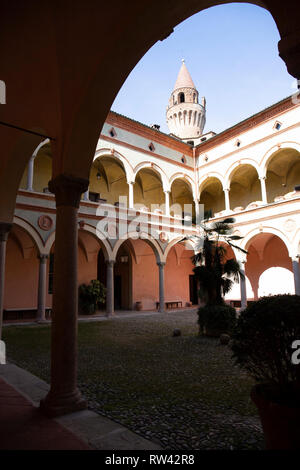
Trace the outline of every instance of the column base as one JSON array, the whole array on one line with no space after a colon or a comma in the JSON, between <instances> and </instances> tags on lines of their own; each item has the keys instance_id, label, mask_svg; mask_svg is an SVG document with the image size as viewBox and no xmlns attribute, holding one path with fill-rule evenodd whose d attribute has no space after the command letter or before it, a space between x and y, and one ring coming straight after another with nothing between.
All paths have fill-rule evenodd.
<instances>
[{"instance_id":1,"label":"column base","mask_svg":"<svg viewBox=\"0 0 300 470\"><path fill-rule=\"evenodd\" d=\"M83 410L87 408L86 400L82 397L80 392L77 389L74 393L62 395L57 395L51 394L51 390L48 394L44 399L40 401L40 410L47 416L51 418Z\"/></svg>"}]
</instances>

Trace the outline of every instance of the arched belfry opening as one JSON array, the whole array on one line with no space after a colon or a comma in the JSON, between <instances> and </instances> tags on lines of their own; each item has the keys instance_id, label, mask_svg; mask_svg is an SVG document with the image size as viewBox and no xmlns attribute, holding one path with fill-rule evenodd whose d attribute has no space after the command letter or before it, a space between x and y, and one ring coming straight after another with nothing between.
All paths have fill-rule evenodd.
<instances>
[{"instance_id":1,"label":"arched belfry opening","mask_svg":"<svg viewBox=\"0 0 300 470\"><path fill-rule=\"evenodd\" d=\"M179 103L184 103L185 101L185 96L183 92L181 92L180 94L179 92L178 99Z\"/></svg>"}]
</instances>

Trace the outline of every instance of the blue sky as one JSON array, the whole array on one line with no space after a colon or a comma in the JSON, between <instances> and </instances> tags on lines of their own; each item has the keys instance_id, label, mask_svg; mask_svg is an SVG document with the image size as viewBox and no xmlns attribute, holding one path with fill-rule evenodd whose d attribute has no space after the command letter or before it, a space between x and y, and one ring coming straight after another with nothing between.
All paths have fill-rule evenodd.
<instances>
[{"instance_id":1,"label":"blue sky","mask_svg":"<svg viewBox=\"0 0 300 470\"><path fill-rule=\"evenodd\" d=\"M295 92L295 79L287 73L285 64L278 55L277 44L280 38L275 22L269 12L257 6L246 4L228 4L207 9L191 17L174 28L174 32L165 40L157 42L140 61L128 77L112 105L112 110L149 125L156 123L160 125L163 132L169 133L165 116L167 103L181 65L181 59L184 58L188 69L197 88L200 96L205 96L207 101L207 120L204 132L213 131L220 132Z\"/></svg>"}]
</instances>

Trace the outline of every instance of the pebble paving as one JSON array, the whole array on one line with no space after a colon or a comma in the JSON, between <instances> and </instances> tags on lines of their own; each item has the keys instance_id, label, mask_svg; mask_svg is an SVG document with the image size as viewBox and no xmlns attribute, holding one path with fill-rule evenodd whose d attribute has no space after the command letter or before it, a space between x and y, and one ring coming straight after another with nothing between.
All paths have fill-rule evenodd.
<instances>
[{"instance_id":1,"label":"pebble paving","mask_svg":"<svg viewBox=\"0 0 300 470\"><path fill-rule=\"evenodd\" d=\"M124 425L136 433L157 443L167 450L257 450L264 449L263 433L257 411L250 400L249 395L253 381L233 363L230 347L221 345L219 340L198 336L196 311L141 316L109 320L104 322L79 324L79 369L78 374L79 388L88 401L89 408ZM8 355L17 364L49 382L49 346L50 338L48 325L27 327L6 327L5 332L9 347ZM175 328L181 329L181 336L174 338L172 334Z\"/></svg>"}]
</instances>

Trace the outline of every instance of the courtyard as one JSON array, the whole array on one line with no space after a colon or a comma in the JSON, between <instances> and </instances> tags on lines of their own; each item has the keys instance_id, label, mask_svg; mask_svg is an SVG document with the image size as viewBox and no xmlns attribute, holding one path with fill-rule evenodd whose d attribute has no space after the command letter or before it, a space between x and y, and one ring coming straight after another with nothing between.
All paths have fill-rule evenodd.
<instances>
[{"instance_id":1,"label":"courtyard","mask_svg":"<svg viewBox=\"0 0 300 470\"><path fill-rule=\"evenodd\" d=\"M78 323L78 385L87 400L90 409L125 426L136 433L160 445L164 449L189 450L207 450L218 449L229 450L264 449L262 430L256 409L250 399L250 390L254 382L233 363L230 347L220 345L219 340L198 335L197 314L195 309L189 311L128 315L113 317L100 321L86 321ZM3 338L7 346L7 359L50 384L50 325L10 325L4 328ZM181 336L173 337L175 327L181 329Z\"/></svg>"}]
</instances>

